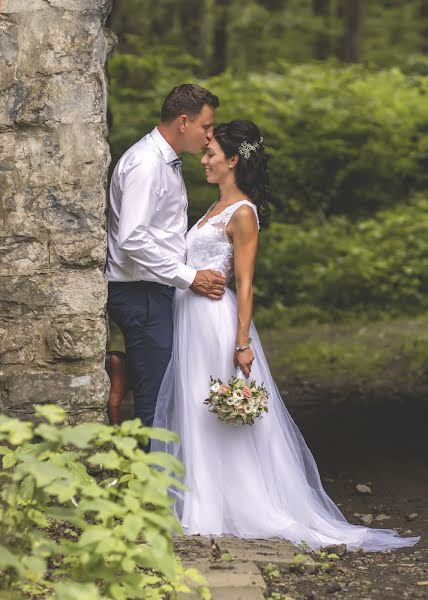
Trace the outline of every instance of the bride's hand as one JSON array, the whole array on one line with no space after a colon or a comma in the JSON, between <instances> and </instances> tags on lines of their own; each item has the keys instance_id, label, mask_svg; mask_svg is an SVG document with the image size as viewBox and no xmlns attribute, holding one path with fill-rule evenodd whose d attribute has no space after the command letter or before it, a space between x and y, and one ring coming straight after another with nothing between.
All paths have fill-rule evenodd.
<instances>
[{"instance_id":1,"label":"bride's hand","mask_svg":"<svg viewBox=\"0 0 428 600\"><path fill-rule=\"evenodd\" d=\"M235 368L240 367L245 377L248 378L250 374L253 360L254 361L255 356L251 348L247 348L249 349L243 351L237 352L235 350L234 357L234 364Z\"/></svg>"}]
</instances>

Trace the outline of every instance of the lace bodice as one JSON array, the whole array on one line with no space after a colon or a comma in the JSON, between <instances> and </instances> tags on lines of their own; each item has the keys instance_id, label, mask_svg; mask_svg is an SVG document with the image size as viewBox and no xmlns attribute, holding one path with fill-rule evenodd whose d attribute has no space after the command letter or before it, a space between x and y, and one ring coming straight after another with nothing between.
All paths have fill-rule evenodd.
<instances>
[{"instance_id":1,"label":"lace bodice","mask_svg":"<svg viewBox=\"0 0 428 600\"><path fill-rule=\"evenodd\" d=\"M191 267L197 269L212 269L220 271L226 277L226 284L233 278L233 246L228 237L226 232L226 228L234 212L241 206L245 204L251 206L256 214L257 222L259 224L256 207L253 203L247 200L242 200L229 206L219 214L212 217L207 220L202 227L198 227L205 218L207 213L194 225L188 233L186 238L187 246L187 264Z\"/></svg>"}]
</instances>

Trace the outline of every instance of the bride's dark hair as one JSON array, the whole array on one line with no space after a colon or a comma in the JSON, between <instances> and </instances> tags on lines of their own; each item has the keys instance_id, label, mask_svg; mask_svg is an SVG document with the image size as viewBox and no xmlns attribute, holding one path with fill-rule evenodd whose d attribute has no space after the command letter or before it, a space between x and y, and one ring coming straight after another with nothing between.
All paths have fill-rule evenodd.
<instances>
[{"instance_id":1,"label":"bride's dark hair","mask_svg":"<svg viewBox=\"0 0 428 600\"><path fill-rule=\"evenodd\" d=\"M268 202L268 181L267 158L264 152L260 130L253 122L245 120L234 120L228 123L221 124L214 129L214 137L221 147L227 159L238 154L239 158L236 168L236 184L241 191L247 195L256 206L261 224L265 224L271 212Z\"/></svg>"}]
</instances>

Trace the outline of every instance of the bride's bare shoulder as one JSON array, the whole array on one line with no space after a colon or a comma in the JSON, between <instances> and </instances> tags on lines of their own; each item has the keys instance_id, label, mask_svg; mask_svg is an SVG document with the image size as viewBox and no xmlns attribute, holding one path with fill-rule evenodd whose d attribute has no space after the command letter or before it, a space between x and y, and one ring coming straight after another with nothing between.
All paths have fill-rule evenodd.
<instances>
[{"instance_id":1,"label":"bride's bare shoulder","mask_svg":"<svg viewBox=\"0 0 428 600\"><path fill-rule=\"evenodd\" d=\"M248 203L243 203L237 207L232 216L231 220L232 224L236 224L238 226L250 227L255 225L258 229L258 224L257 209L255 205L248 199Z\"/></svg>"}]
</instances>

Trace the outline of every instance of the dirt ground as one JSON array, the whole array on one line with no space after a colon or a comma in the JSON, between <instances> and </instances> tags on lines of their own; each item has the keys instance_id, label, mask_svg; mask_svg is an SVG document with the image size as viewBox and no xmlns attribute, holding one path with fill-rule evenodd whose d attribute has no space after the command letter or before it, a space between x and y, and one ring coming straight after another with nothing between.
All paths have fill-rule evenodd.
<instances>
[{"instance_id":1,"label":"dirt ground","mask_svg":"<svg viewBox=\"0 0 428 600\"><path fill-rule=\"evenodd\" d=\"M409 404L397 402L374 407L333 406L325 409L305 410L294 409L292 413L317 461L325 488L349 521L359 524L372 521L371 526L396 529L401 534L422 536L420 541L414 548L382 553L346 553L337 560L328 561L330 566L327 572L320 569L313 573L283 571L274 572L275 577L267 574L268 596L274 600L319 600L333 598L351 600L391 600L407 598L428 598L428 437L426 433L428 418L428 404L423 402ZM367 484L372 493L363 494L355 489L358 484Z\"/></svg>"}]
</instances>

